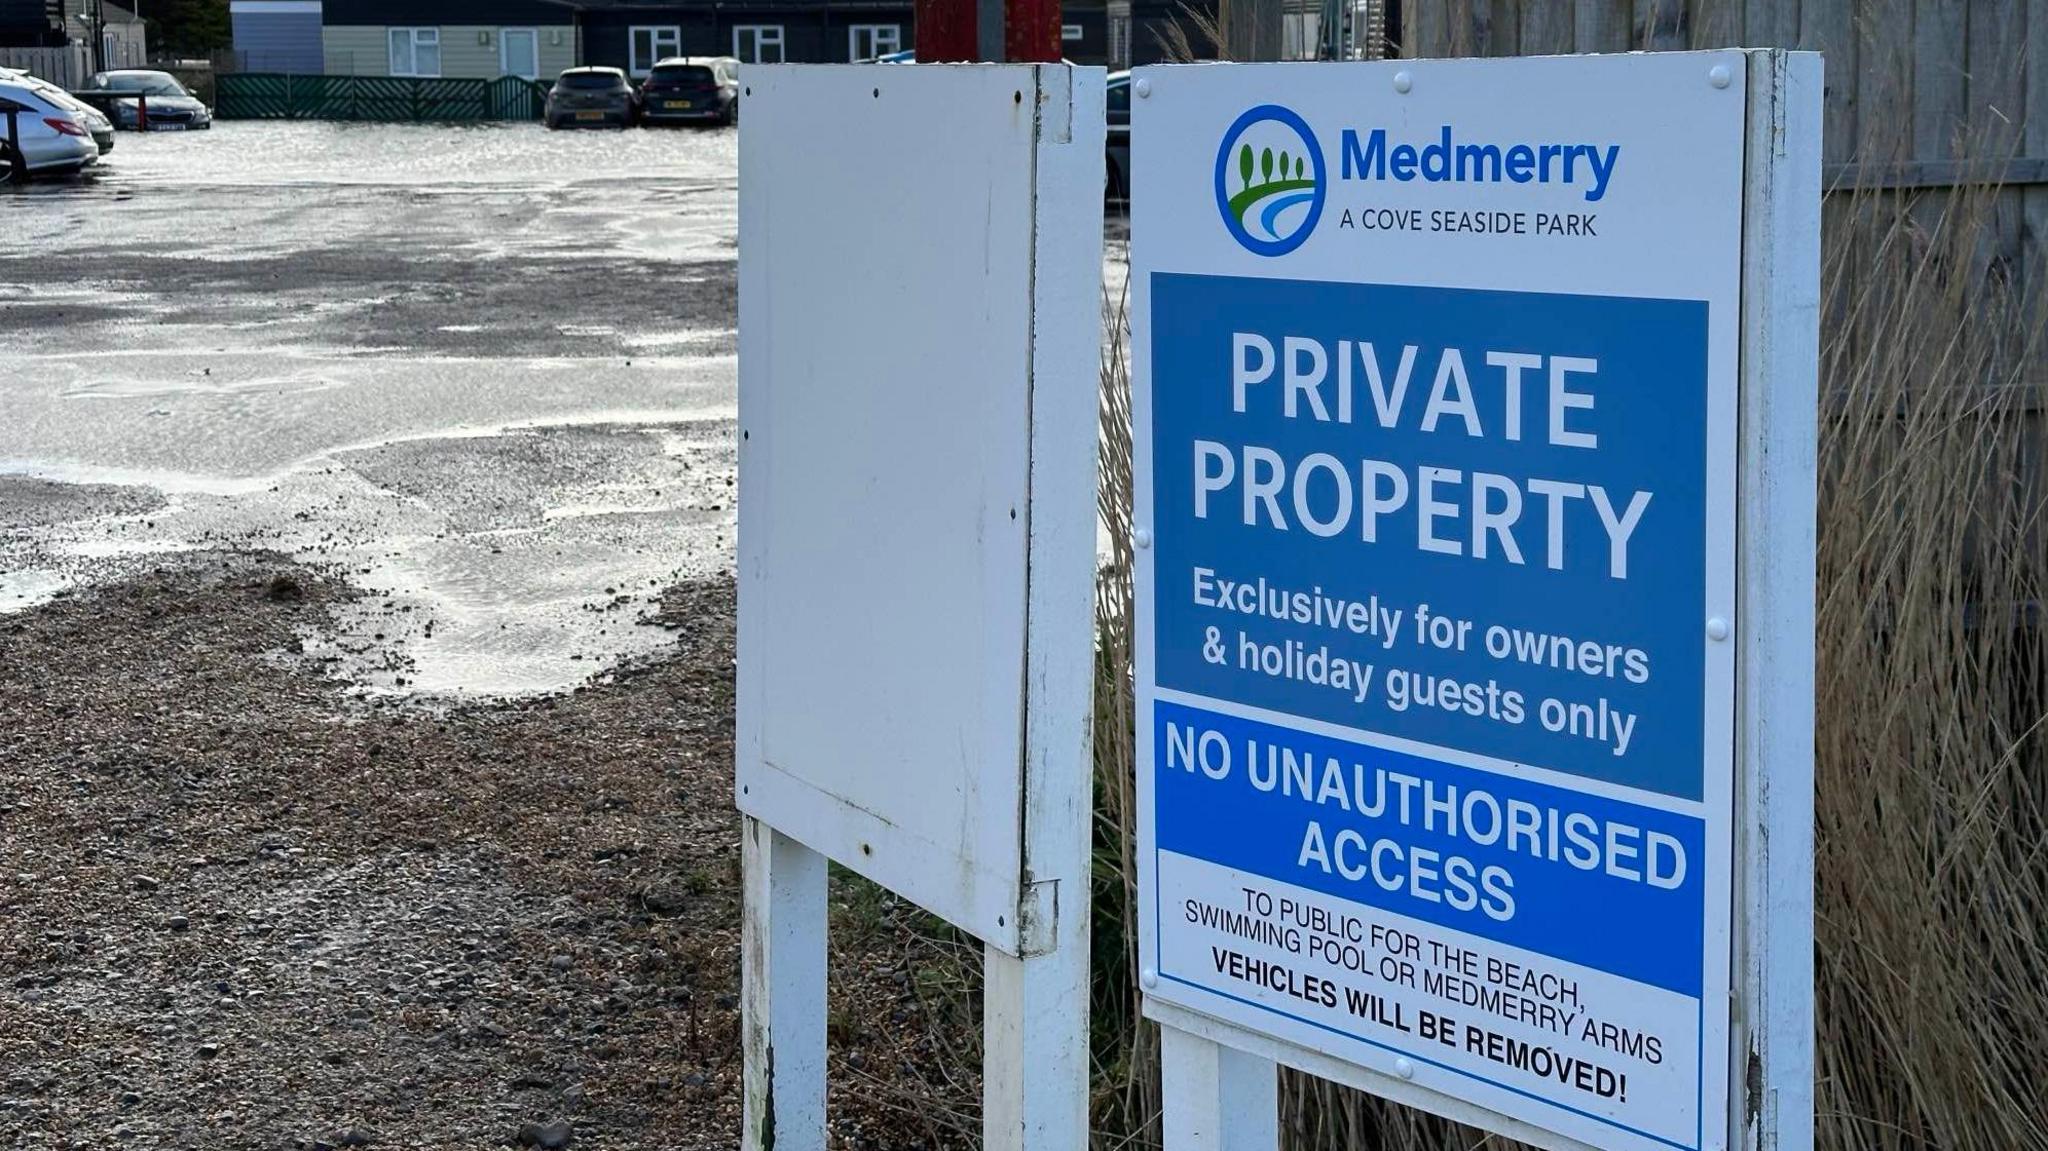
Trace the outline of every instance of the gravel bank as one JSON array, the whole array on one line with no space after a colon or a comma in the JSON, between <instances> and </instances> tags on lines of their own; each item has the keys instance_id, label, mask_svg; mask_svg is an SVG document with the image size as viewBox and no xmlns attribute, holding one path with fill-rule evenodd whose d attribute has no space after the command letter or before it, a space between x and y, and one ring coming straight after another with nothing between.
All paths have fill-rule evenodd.
<instances>
[{"instance_id":1,"label":"gravel bank","mask_svg":"<svg viewBox=\"0 0 2048 1151\"><path fill-rule=\"evenodd\" d=\"M575 1147L731 1148L738 1132L738 833L730 798L732 589L728 578L672 587L648 623L673 630L669 648L561 696L439 710L354 696L307 655L349 589L273 554L206 553L0 620L0 1147L468 1148L568 1142ZM910 915L842 881L839 904L862 928L834 952L835 1076L859 1086L834 1100L837 1146L912 1147L947 1141L900 1100L931 1096L945 1049L919 1033L920 986L905 958Z\"/></svg>"}]
</instances>

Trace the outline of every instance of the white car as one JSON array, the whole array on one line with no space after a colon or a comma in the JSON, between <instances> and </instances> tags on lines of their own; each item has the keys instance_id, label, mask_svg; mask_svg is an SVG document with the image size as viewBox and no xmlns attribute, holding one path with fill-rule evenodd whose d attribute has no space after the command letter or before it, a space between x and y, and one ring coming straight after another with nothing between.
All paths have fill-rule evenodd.
<instances>
[{"instance_id":1,"label":"white car","mask_svg":"<svg viewBox=\"0 0 2048 1151\"><path fill-rule=\"evenodd\" d=\"M18 81L40 94L49 102L68 109L89 129L104 158L114 148L115 130L112 121L98 109L74 97L64 89L31 73L14 69L0 68L0 82L12 80Z\"/></svg>"},{"instance_id":2,"label":"white car","mask_svg":"<svg viewBox=\"0 0 2048 1151\"><path fill-rule=\"evenodd\" d=\"M0 169L5 169L0 178L18 178L23 175L74 173L99 162L100 152L89 125L76 113L18 78L0 78Z\"/></svg>"}]
</instances>

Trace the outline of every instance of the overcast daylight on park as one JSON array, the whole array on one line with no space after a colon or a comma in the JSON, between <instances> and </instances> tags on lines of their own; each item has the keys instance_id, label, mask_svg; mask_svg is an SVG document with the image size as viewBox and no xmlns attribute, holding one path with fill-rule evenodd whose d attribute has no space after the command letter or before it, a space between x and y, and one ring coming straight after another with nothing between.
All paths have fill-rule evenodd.
<instances>
[{"instance_id":1,"label":"overcast daylight on park","mask_svg":"<svg viewBox=\"0 0 2048 1151\"><path fill-rule=\"evenodd\" d=\"M597 1151L2048 1151L2048 6L2019 0L0 0L0 1148L40 1151Z\"/></svg>"}]
</instances>

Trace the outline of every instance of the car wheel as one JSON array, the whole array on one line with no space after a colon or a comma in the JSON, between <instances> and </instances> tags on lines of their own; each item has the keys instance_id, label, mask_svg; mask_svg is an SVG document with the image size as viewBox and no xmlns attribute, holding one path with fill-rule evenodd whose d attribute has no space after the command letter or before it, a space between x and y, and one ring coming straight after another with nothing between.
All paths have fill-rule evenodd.
<instances>
[{"instance_id":1,"label":"car wheel","mask_svg":"<svg viewBox=\"0 0 2048 1151\"><path fill-rule=\"evenodd\" d=\"M723 124L728 127L737 125L739 118L739 102L736 98L727 107L723 120Z\"/></svg>"},{"instance_id":2,"label":"car wheel","mask_svg":"<svg viewBox=\"0 0 2048 1151\"><path fill-rule=\"evenodd\" d=\"M7 144L4 139L0 139L0 185L24 182L28 175L26 166L20 155Z\"/></svg>"}]
</instances>

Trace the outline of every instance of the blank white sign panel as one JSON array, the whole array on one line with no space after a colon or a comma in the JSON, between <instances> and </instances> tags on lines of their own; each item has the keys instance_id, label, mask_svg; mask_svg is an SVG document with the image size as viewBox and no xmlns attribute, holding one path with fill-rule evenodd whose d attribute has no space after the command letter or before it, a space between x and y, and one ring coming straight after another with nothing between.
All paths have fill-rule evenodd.
<instances>
[{"instance_id":1,"label":"blank white sign panel","mask_svg":"<svg viewBox=\"0 0 2048 1151\"><path fill-rule=\"evenodd\" d=\"M737 778L739 808L999 946L1016 949L1026 623L1034 161L1040 122L1064 115L1065 88L1041 96L1035 67L750 66L743 75L748 122L741 157L740 645Z\"/></svg>"}]
</instances>

